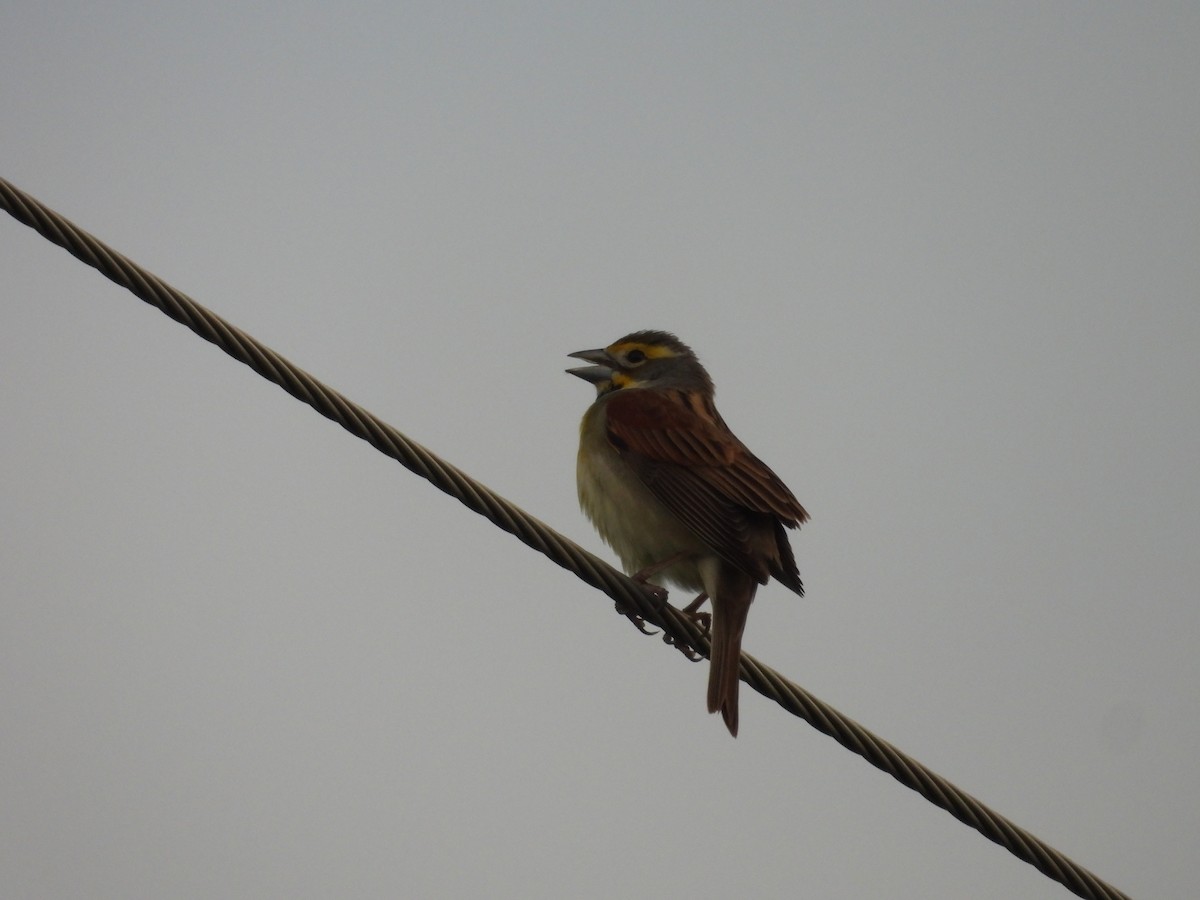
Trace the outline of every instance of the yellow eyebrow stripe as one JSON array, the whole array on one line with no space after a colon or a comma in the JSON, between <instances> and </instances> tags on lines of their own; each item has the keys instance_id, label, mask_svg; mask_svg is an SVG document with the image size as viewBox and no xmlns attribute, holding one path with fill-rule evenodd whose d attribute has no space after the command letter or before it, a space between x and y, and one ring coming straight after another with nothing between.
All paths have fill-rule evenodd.
<instances>
[{"instance_id":1,"label":"yellow eyebrow stripe","mask_svg":"<svg viewBox=\"0 0 1200 900\"><path fill-rule=\"evenodd\" d=\"M674 350L669 347L659 344L650 344L638 342L622 342L608 346L607 351L615 356L637 349L641 350L649 359L673 357L677 355Z\"/></svg>"}]
</instances>

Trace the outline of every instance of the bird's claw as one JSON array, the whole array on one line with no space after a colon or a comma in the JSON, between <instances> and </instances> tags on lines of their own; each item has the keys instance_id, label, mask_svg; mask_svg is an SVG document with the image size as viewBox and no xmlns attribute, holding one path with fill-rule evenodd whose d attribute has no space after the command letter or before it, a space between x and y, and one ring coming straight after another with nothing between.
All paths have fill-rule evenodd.
<instances>
[{"instance_id":1,"label":"bird's claw","mask_svg":"<svg viewBox=\"0 0 1200 900\"><path fill-rule=\"evenodd\" d=\"M701 661L704 657L688 644L677 642L670 634L663 634L663 642L670 646L674 646L680 652L691 662Z\"/></svg>"},{"instance_id":2,"label":"bird's claw","mask_svg":"<svg viewBox=\"0 0 1200 900\"><path fill-rule=\"evenodd\" d=\"M708 598L706 593L701 593L687 606L679 611L699 627L705 636L710 635L712 618L710 613L700 611L700 607ZM678 642L669 635L664 635L664 642L675 647L690 661L695 662L704 658L695 648L685 643Z\"/></svg>"},{"instance_id":3,"label":"bird's claw","mask_svg":"<svg viewBox=\"0 0 1200 900\"><path fill-rule=\"evenodd\" d=\"M688 618L700 628L706 637L711 631L711 614L699 611L699 607L708 599L706 593L701 593L687 606L680 610L681 614ZM688 644L677 641L669 635L664 634L663 641L669 645L674 646L690 661L695 662L704 658L695 648Z\"/></svg>"},{"instance_id":4,"label":"bird's claw","mask_svg":"<svg viewBox=\"0 0 1200 900\"><path fill-rule=\"evenodd\" d=\"M614 607L616 611L630 620L640 632L646 635L655 635L659 632L649 629L646 625L645 619L641 616L617 602Z\"/></svg>"}]
</instances>

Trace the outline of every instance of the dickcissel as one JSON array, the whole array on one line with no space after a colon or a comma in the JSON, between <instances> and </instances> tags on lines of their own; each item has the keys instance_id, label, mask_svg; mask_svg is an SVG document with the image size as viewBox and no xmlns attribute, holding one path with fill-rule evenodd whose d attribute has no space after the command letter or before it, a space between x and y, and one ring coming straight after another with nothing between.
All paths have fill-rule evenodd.
<instances>
[{"instance_id":1,"label":"dickcissel","mask_svg":"<svg viewBox=\"0 0 1200 900\"><path fill-rule=\"evenodd\" d=\"M734 435L715 408L713 381L692 350L673 335L662 331L637 331L604 348L568 354L593 365L566 370L595 385L598 395L583 417L577 465L577 485L581 509L620 558L626 571L643 581L666 582L700 593L689 609L695 611L707 596L712 603L710 668L707 698L708 712L720 712L731 734L737 734L740 648L748 612L758 586L772 577L802 597L803 586L785 528L798 528L809 516L785 484Z\"/></svg>"}]
</instances>

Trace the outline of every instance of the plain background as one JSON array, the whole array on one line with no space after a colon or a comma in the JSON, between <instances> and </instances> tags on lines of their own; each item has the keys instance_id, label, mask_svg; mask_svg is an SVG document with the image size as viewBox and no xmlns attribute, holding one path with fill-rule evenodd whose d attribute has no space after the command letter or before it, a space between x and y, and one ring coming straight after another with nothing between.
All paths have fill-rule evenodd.
<instances>
[{"instance_id":1,"label":"plain background","mask_svg":"<svg viewBox=\"0 0 1200 900\"><path fill-rule=\"evenodd\" d=\"M726 420L786 480L814 516L794 542L810 596L763 589L751 617L745 648L1136 897L1185 897L1200 883L1200 665L1200 478L1200 8L1195 4L159 4L8 4L0 15L1 174L573 538L611 558L576 509L575 429L592 391L563 373L568 354L650 326L676 331L710 367ZM705 668L631 629L607 600L7 217L1 222L0 865L7 897L1066 897L1064 889L747 689L738 741L704 711Z\"/></svg>"}]
</instances>

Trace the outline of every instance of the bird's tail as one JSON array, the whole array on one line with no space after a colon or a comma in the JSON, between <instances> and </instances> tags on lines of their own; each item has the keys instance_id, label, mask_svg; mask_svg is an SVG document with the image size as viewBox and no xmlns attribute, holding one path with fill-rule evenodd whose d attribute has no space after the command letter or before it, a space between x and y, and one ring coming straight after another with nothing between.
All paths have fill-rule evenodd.
<instances>
[{"instance_id":1,"label":"bird's tail","mask_svg":"<svg viewBox=\"0 0 1200 900\"><path fill-rule=\"evenodd\" d=\"M707 700L709 713L720 712L731 734L736 738L738 727L738 702L741 644L749 609L758 585L747 576L735 583L722 585L726 590L711 595L712 611L710 667Z\"/></svg>"}]
</instances>

